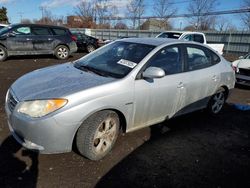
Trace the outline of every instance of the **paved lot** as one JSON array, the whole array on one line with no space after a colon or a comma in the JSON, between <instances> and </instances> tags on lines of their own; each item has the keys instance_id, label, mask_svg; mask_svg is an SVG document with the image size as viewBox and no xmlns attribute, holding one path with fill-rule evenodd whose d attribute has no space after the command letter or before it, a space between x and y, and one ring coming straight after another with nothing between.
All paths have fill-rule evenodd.
<instances>
[{"instance_id":1,"label":"paved lot","mask_svg":"<svg viewBox=\"0 0 250 188\"><path fill-rule=\"evenodd\" d=\"M215 117L211 117L203 112L197 112L181 117L163 123L164 128L160 130L159 126L155 126L124 135L120 136L112 152L104 159L97 162L93 162L84 158L73 152L64 154L48 155L41 155L22 149L9 134L4 111L4 99L6 92L9 87L17 78L26 73L39 68L64 62L55 59L49 56L43 56L41 57L20 57L12 58L7 61L0 64L0 187L101 187L210 187L227 187L250 187L250 111L244 111L236 110L232 105L227 104L222 113ZM229 103L240 103L245 104L250 103L250 88L236 88L229 99ZM85 55L83 54L76 54L68 60L71 61Z\"/></svg>"}]
</instances>

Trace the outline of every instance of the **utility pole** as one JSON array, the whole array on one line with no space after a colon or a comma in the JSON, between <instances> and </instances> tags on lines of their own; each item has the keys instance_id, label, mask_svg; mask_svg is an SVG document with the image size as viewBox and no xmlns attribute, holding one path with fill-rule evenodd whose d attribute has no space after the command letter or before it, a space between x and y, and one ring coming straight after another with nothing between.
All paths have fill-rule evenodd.
<instances>
[{"instance_id":1,"label":"utility pole","mask_svg":"<svg viewBox=\"0 0 250 188\"><path fill-rule=\"evenodd\" d=\"M41 18L43 24L44 22L44 15L45 7L44 6L40 6L39 9L41 10L42 16L42 20Z\"/></svg>"},{"instance_id":2,"label":"utility pole","mask_svg":"<svg viewBox=\"0 0 250 188\"><path fill-rule=\"evenodd\" d=\"M20 23L22 23L23 17L24 12L20 12L16 13L20 16Z\"/></svg>"}]
</instances>

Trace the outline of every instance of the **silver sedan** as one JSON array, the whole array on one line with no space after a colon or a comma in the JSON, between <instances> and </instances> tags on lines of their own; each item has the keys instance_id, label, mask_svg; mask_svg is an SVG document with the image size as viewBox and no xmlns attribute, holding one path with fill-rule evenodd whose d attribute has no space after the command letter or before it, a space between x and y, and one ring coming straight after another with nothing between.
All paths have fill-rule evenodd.
<instances>
[{"instance_id":1,"label":"silver sedan","mask_svg":"<svg viewBox=\"0 0 250 188\"><path fill-rule=\"evenodd\" d=\"M206 108L212 115L220 112L235 82L234 71L226 60L210 48L201 44L176 40L151 38L147 39L124 39L113 42L85 56L77 61L45 68L28 73L17 80L9 89L6 98L6 111L10 130L17 141L27 148L45 153L57 153L71 151L74 139L77 148L82 155L92 160L98 160L104 157L112 148L120 131L129 132L158 123L179 115Z\"/></svg>"}]
</instances>

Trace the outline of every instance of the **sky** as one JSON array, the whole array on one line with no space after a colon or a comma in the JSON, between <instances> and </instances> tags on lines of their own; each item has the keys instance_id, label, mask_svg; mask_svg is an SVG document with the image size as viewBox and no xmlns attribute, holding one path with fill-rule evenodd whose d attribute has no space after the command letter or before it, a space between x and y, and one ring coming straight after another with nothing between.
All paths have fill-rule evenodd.
<instances>
[{"instance_id":1,"label":"sky","mask_svg":"<svg viewBox=\"0 0 250 188\"><path fill-rule=\"evenodd\" d=\"M79 0L0 0L0 7L4 6L7 8L9 20L12 23L16 23L20 22L21 18L24 19L29 19L31 20L36 19L40 19L42 15L41 6L45 6L51 11L53 15L58 16L62 16L66 17L66 16L74 14L75 10L75 6L81 1ZM219 3L216 8L217 11L224 10L228 10L237 9L241 7L243 3L242 0L218 0ZM177 14L189 13L187 9L188 5L191 0L175 0L175 5L178 9ZM228 20L240 30L244 28L240 21L240 16L236 14L232 15L227 15L223 16ZM186 18L178 18L170 20L172 24L175 28L184 27L189 24ZM114 5L118 6L121 15L124 14L124 10L129 0L110 0ZM148 16L152 15L153 9L153 0L144 0L146 5L146 11L145 16Z\"/></svg>"}]
</instances>

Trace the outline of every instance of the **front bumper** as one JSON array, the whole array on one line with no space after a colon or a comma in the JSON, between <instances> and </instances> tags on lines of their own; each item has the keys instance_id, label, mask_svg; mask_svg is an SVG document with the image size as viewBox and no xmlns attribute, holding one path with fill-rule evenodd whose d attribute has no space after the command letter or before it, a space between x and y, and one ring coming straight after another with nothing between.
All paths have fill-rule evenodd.
<instances>
[{"instance_id":1,"label":"front bumper","mask_svg":"<svg viewBox=\"0 0 250 188\"><path fill-rule=\"evenodd\" d=\"M239 84L243 85L250 86L250 76L243 75L237 74L236 75L236 83Z\"/></svg>"},{"instance_id":2,"label":"front bumper","mask_svg":"<svg viewBox=\"0 0 250 188\"><path fill-rule=\"evenodd\" d=\"M18 143L19 143L27 149L36 150L43 154L60 153L68 152L72 150L72 145L75 133L79 124L65 124L65 122L58 122L53 116L44 118L38 118L34 119L27 117L24 115L20 114L14 110L15 111L11 112L6 104L5 108L7 115L9 128L11 133Z\"/></svg>"}]
</instances>

